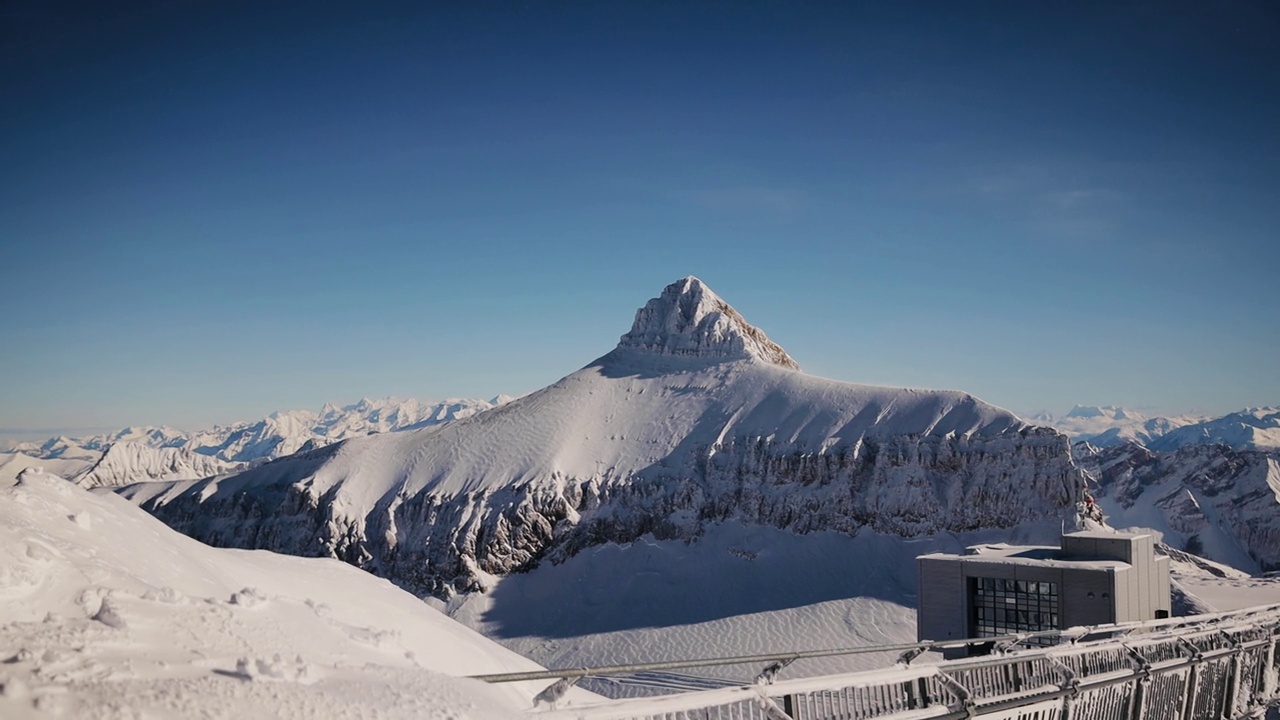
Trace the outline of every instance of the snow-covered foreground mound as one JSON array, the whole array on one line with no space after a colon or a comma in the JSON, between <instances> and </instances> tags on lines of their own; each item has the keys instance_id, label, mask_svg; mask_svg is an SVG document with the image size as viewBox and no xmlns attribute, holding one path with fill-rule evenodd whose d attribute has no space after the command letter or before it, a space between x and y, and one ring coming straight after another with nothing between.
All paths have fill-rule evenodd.
<instances>
[{"instance_id":1,"label":"snow-covered foreground mound","mask_svg":"<svg viewBox=\"0 0 1280 720\"><path fill-rule=\"evenodd\" d=\"M659 539L696 540L712 523L736 521L803 533L872 531L905 537L1005 526L1042 519L1054 523L1077 499L1085 481L1072 463L1065 435L1030 425L963 392L898 389L844 383L803 374L788 355L696 278L685 278L645 305L614 351L544 389L483 413L420 431L353 439L338 445L284 458L232 477L129 487L122 493L181 531L218 546L265 548L298 555L328 555L347 560L425 595L443 596L490 587L494 577L522 571L608 542L627 543L649 534Z\"/></svg>"},{"instance_id":2,"label":"snow-covered foreground mound","mask_svg":"<svg viewBox=\"0 0 1280 720\"><path fill-rule=\"evenodd\" d=\"M467 629L386 582L335 560L290 558L265 552L215 549L179 535L115 495L94 495L51 475L27 471L14 486L0 487L0 717L111 717L341 718L346 717L509 718L532 705L532 696L547 683L490 686L458 676L539 669L537 665Z\"/></svg>"}]
</instances>

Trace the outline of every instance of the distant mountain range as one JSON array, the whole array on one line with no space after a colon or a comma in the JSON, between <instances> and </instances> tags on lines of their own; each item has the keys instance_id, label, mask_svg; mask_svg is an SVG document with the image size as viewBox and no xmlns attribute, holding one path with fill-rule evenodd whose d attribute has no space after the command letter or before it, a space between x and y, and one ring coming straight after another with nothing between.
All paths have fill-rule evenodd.
<instances>
[{"instance_id":1,"label":"distant mountain range","mask_svg":"<svg viewBox=\"0 0 1280 720\"><path fill-rule=\"evenodd\" d=\"M1132 443L1159 450L1171 450L1191 444L1225 444L1237 450L1280 450L1280 408L1272 407L1249 408L1219 417L1210 417L1199 415L1151 416L1120 406L1077 406L1063 416L1057 416L1043 412L1029 415L1030 421L1056 428L1071 436L1074 442L1086 442L1095 447L1111 447Z\"/></svg>"},{"instance_id":2,"label":"distant mountain range","mask_svg":"<svg viewBox=\"0 0 1280 720\"><path fill-rule=\"evenodd\" d=\"M365 399L345 407L327 403L319 412L300 410L276 412L258 421L236 423L189 432L167 427L129 427L113 433L74 438L59 436L41 444L22 442L0 456L0 480L12 480L25 467L38 467L87 487L118 486L140 481L194 479L230 473L270 460L365 435L434 426L496 407L511 400L512 396L501 395L490 400L474 399L451 399L435 402L393 398L377 400Z\"/></svg>"}]
</instances>

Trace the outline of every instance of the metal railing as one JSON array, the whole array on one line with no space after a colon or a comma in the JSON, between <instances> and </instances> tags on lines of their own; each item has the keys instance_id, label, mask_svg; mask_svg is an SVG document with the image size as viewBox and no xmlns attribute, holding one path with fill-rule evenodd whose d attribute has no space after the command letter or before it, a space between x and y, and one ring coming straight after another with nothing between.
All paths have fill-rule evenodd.
<instances>
[{"instance_id":1,"label":"metal railing","mask_svg":"<svg viewBox=\"0 0 1280 720\"><path fill-rule=\"evenodd\" d=\"M864 647L476 676L489 682L555 679L530 715L549 720L668 720L738 718L813 720L838 718L847 720L984 717L1029 720L1199 720L1203 718L1237 718L1280 698L1279 664L1280 604L1224 613L959 641ZM643 672L768 662L754 684L654 697L620 700L556 709L555 701L576 679ZM893 667L875 671L790 680L775 679L794 659L872 653L899 652L899 662ZM979 646L993 654L926 665L911 665L925 651ZM1057 642L1049 647L1023 647L1031 640Z\"/></svg>"}]
</instances>

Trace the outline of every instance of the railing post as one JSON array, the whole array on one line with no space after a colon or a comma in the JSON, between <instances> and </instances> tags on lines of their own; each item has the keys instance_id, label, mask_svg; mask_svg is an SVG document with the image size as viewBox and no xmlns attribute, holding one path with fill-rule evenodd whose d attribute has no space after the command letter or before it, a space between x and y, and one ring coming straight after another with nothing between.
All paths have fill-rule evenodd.
<instances>
[{"instance_id":1,"label":"railing post","mask_svg":"<svg viewBox=\"0 0 1280 720\"><path fill-rule=\"evenodd\" d=\"M1143 717L1149 681L1149 676L1144 674L1135 678L1133 691L1130 696L1129 707L1127 715L1131 720L1139 720Z\"/></svg>"},{"instance_id":2,"label":"railing post","mask_svg":"<svg viewBox=\"0 0 1280 720\"><path fill-rule=\"evenodd\" d=\"M1197 720L1190 716L1194 708L1194 703L1199 671L1199 664L1194 664L1190 666L1187 676L1187 681L1183 691L1181 707L1179 717L1183 720Z\"/></svg>"},{"instance_id":3,"label":"railing post","mask_svg":"<svg viewBox=\"0 0 1280 720\"><path fill-rule=\"evenodd\" d=\"M1199 648L1192 644L1180 635L1177 639L1180 646L1190 651L1190 658L1191 664L1188 672L1186 685L1182 694L1182 701L1179 716L1183 720L1200 720L1191 716L1193 711L1200 671L1200 662L1202 654Z\"/></svg>"},{"instance_id":4,"label":"railing post","mask_svg":"<svg viewBox=\"0 0 1280 720\"><path fill-rule=\"evenodd\" d=\"M1230 678L1226 686L1220 716L1226 720L1233 720L1237 715L1236 704L1239 693L1243 670L1243 649L1239 643L1233 640L1234 644L1230 667Z\"/></svg>"},{"instance_id":5,"label":"railing post","mask_svg":"<svg viewBox=\"0 0 1280 720\"><path fill-rule=\"evenodd\" d=\"M1264 675L1264 698L1267 700L1275 699L1277 695L1277 676L1280 669L1277 665L1276 657L1277 647L1277 641L1274 633L1271 642L1267 645L1266 658L1263 669Z\"/></svg>"},{"instance_id":6,"label":"railing post","mask_svg":"<svg viewBox=\"0 0 1280 720\"><path fill-rule=\"evenodd\" d=\"M944 672L941 672L936 676L941 683L949 688L956 696L961 706L952 709L966 713L966 717L974 717L975 713L975 703L968 688L961 684L953 677Z\"/></svg>"},{"instance_id":7,"label":"railing post","mask_svg":"<svg viewBox=\"0 0 1280 720\"><path fill-rule=\"evenodd\" d=\"M1146 702L1146 696L1150 680L1150 662L1138 652L1128 645L1122 645L1129 655L1130 661L1134 664L1136 673L1133 691L1130 695L1129 706L1127 714L1130 720L1141 720Z\"/></svg>"}]
</instances>

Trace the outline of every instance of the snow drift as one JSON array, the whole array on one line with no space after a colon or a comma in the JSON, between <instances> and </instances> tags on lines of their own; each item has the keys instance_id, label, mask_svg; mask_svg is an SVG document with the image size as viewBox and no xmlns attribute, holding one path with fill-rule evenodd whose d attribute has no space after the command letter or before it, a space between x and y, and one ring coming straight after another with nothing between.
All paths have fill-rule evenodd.
<instances>
[{"instance_id":1,"label":"snow drift","mask_svg":"<svg viewBox=\"0 0 1280 720\"><path fill-rule=\"evenodd\" d=\"M51 475L26 470L16 485L0 487L0 717L317 717L508 718L533 705L532 698L546 683L487 686L458 676L536 670L538 666L467 629L389 583L336 561L210 548L178 534L116 496L91 494Z\"/></svg>"}]
</instances>

